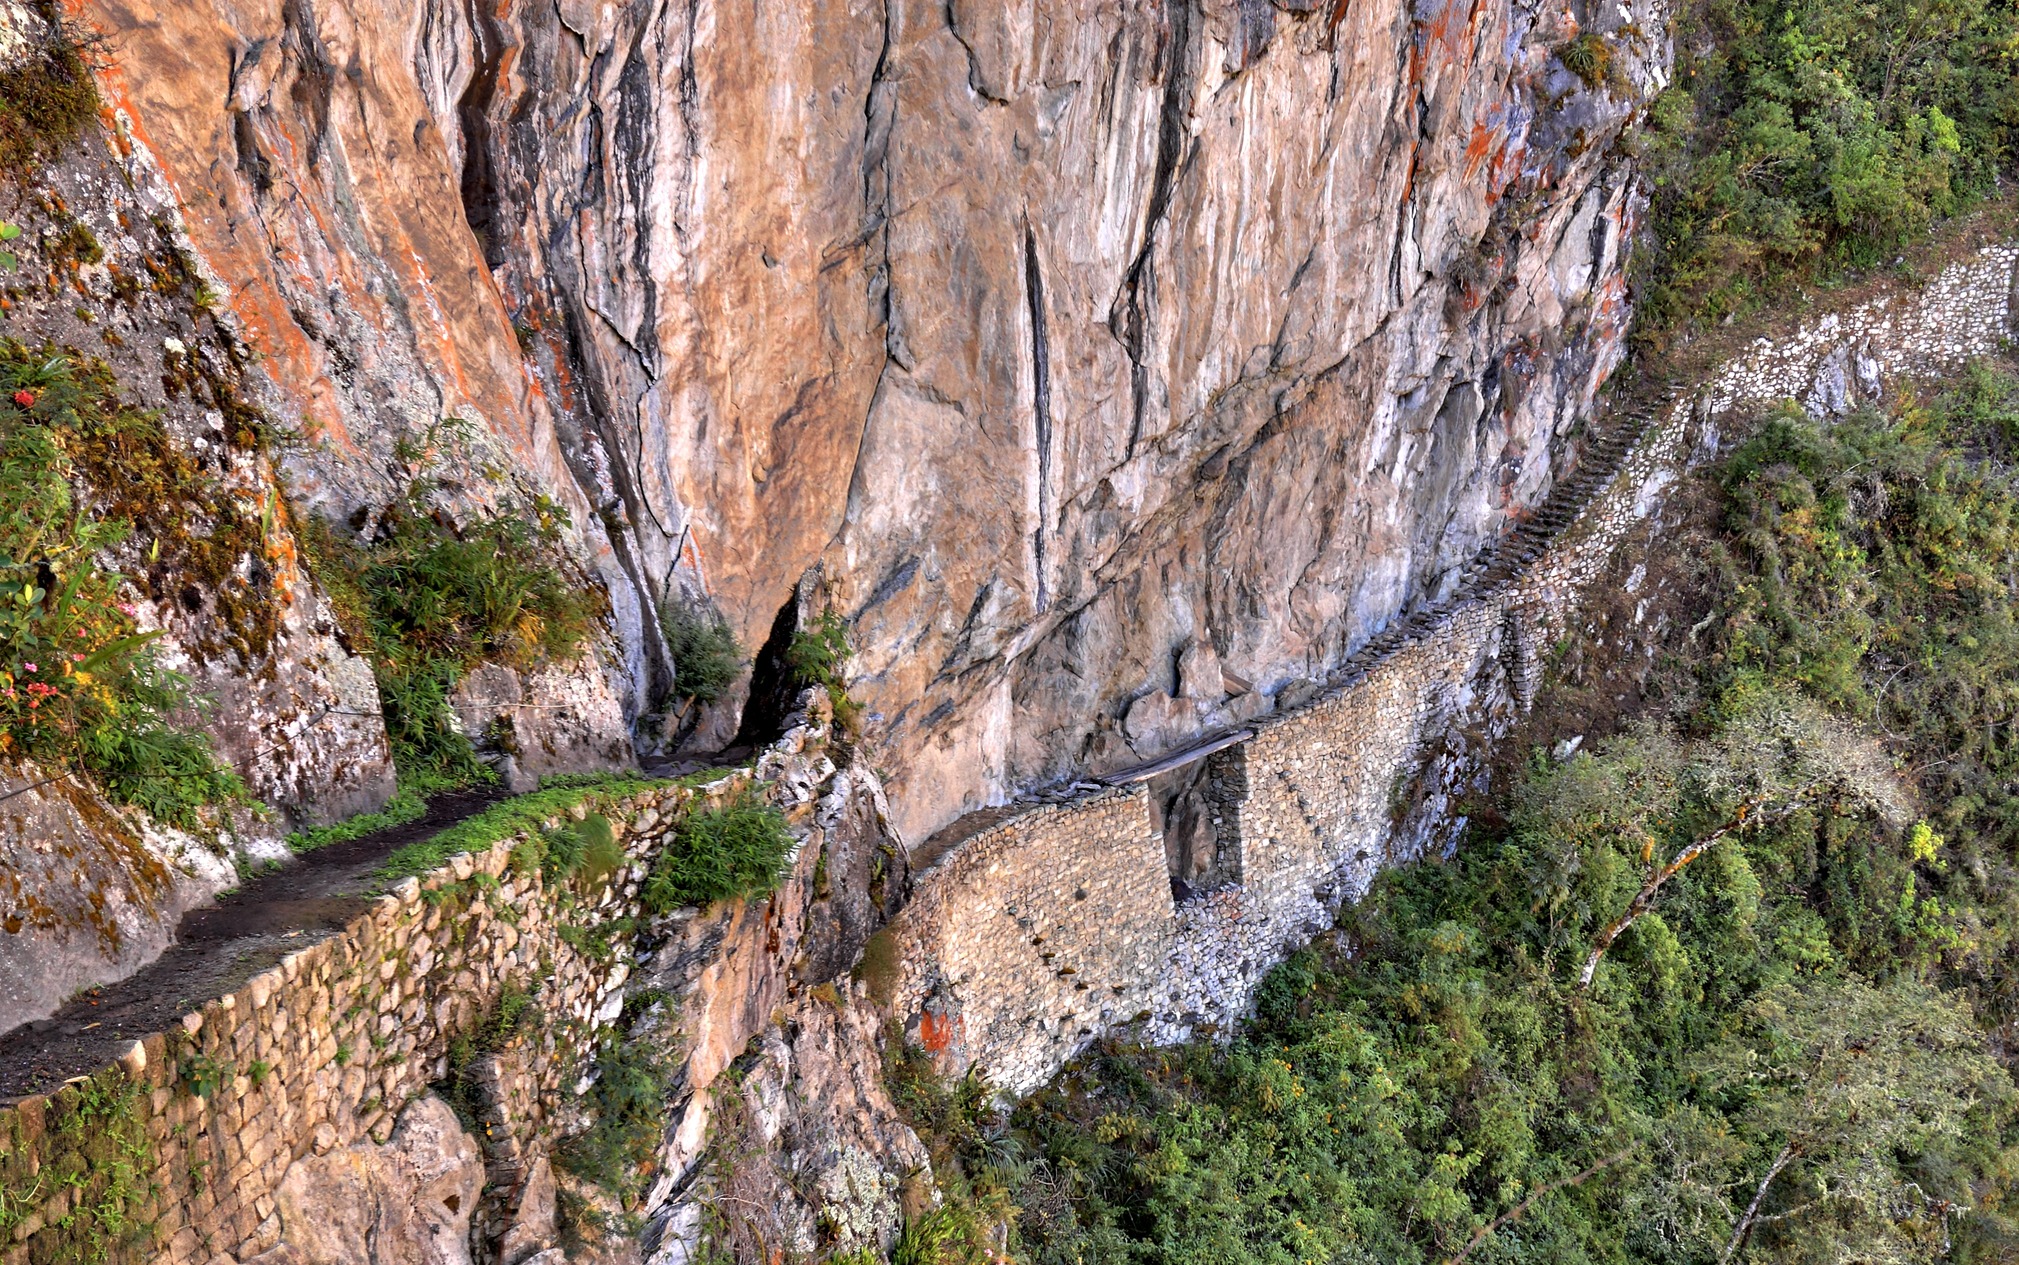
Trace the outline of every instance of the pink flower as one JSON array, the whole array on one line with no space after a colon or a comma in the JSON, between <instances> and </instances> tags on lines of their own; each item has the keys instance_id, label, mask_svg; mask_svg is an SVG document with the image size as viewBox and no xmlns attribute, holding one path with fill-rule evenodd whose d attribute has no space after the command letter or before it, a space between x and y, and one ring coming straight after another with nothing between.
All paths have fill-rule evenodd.
<instances>
[{"instance_id":1,"label":"pink flower","mask_svg":"<svg viewBox=\"0 0 2019 1265\"><path fill-rule=\"evenodd\" d=\"M83 653L73 652L71 658L73 662L81 662L88 657Z\"/></svg>"},{"instance_id":2,"label":"pink flower","mask_svg":"<svg viewBox=\"0 0 2019 1265\"><path fill-rule=\"evenodd\" d=\"M23 665L25 671L32 673L38 671L38 665L33 662L25 662Z\"/></svg>"}]
</instances>

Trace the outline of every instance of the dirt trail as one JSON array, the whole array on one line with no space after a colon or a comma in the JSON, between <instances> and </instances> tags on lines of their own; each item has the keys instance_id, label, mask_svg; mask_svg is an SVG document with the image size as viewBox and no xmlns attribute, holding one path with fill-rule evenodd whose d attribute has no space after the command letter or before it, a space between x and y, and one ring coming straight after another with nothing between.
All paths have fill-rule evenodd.
<instances>
[{"instance_id":1,"label":"dirt trail","mask_svg":"<svg viewBox=\"0 0 2019 1265\"><path fill-rule=\"evenodd\" d=\"M153 963L124 980L79 994L49 1019L24 1025L0 1036L0 1103L56 1088L69 1078L90 1073L113 1062L131 1040L167 1029L183 1015L237 989L287 955L326 939L368 907L373 873L397 848L429 837L504 797L489 789L436 795L421 819L307 853L294 864L257 877L213 905L192 909L179 923L176 942Z\"/></svg>"}]
</instances>

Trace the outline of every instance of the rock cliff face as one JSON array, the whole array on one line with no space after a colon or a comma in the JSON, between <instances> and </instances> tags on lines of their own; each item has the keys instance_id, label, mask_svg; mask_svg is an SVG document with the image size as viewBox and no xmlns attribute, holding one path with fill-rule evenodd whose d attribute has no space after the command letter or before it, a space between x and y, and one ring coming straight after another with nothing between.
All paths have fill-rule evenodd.
<instances>
[{"instance_id":1,"label":"rock cliff face","mask_svg":"<svg viewBox=\"0 0 2019 1265\"><path fill-rule=\"evenodd\" d=\"M968 807L1077 771L1129 765L1261 710L1419 602L1553 482L1579 412L1620 354L1625 312L1620 257L1636 205L1611 141L1664 71L1661 13L1639 5L1280 0L1036 1L727 6L704 1L85 0L84 15L112 37L115 112L178 196L192 246L261 359L263 403L312 442L287 459L304 499L337 517L384 500L420 454L455 473L473 504L521 490L553 494L573 511L578 541L610 590L618 640L609 683L650 740L675 672L654 617L662 602L711 596L753 647L813 564L854 635L854 677L900 829L911 840ZM1580 81L1552 53L1582 32L1600 40ZM702 721L702 744L734 730L734 703Z\"/></svg>"}]
</instances>

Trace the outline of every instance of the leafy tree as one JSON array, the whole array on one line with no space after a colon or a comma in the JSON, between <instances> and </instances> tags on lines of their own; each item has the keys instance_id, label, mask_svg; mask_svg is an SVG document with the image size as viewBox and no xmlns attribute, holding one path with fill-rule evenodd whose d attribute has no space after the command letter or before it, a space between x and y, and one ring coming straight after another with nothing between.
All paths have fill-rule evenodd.
<instances>
[{"instance_id":1,"label":"leafy tree","mask_svg":"<svg viewBox=\"0 0 2019 1265\"><path fill-rule=\"evenodd\" d=\"M1984 1040L1967 1009L1918 981L1901 980L1876 988L1853 976L1808 988L1785 984L1764 994L1745 1014L1743 1028L1705 1053L1701 1066L1706 1085L1752 1144L1745 1204L1718 1259L1731 1261L1751 1246L1760 1258L1791 1262L1844 1260L1847 1245L1860 1260L1940 1260L1950 1254L1950 1220L1968 1211L1972 1193L1954 1165L1930 1164L1927 1159L1989 1121L1990 1106L2012 1096L2011 1079L1984 1050Z\"/></svg>"},{"instance_id":2,"label":"leafy tree","mask_svg":"<svg viewBox=\"0 0 2019 1265\"><path fill-rule=\"evenodd\" d=\"M2018 23L2010 0L1698 0L1677 13L1675 84L1653 103L1642 162L1654 181L1653 248L1641 258L1640 338L1659 344L1680 329L1751 308L1789 279L1826 278L1846 268L1876 265L2009 170L2019 121Z\"/></svg>"},{"instance_id":3,"label":"leafy tree","mask_svg":"<svg viewBox=\"0 0 2019 1265\"><path fill-rule=\"evenodd\" d=\"M1712 847L1800 812L1869 813L1896 821L1904 810L1886 762L1873 744L1800 699L1769 689L1744 689L1725 702L1728 717L1714 735L1692 743L1657 725L1644 725L1596 754L1581 754L1560 770L1545 770L1530 783L1517 810L1520 829L1531 835L1538 855L1551 860L1539 873L1538 900L1553 908L1572 897L1571 874L1605 854L1604 877L1638 872L1639 886L1594 933L1577 984L1589 988L1604 955L1621 935L1652 909L1661 890Z\"/></svg>"}]
</instances>

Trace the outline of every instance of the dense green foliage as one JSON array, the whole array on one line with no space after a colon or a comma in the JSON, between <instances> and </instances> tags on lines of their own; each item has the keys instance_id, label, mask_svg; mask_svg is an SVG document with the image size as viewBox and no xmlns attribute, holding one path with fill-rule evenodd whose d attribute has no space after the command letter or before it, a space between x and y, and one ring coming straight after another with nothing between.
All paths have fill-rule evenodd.
<instances>
[{"instance_id":1,"label":"dense green foliage","mask_svg":"<svg viewBox=\"0 0 2019 1265\"><path fill-rule=\"evenodd\" d=\"M660 621L676 671L675 695L691 703L704 704L718 700L735 681L743 665L744 653L725 617L711 606L701 607L674 600L661 606Z\"/></svg>"},{"instance_id":2,"label":"dense green foliage","mask_svg":"<svg viewBox=\"0 0 2019 1265\"><path fill-rule=\"evenodd\" d=\"M1231 1046L1148 1051L1108 1044L1007 1116L946 1086L925 1095L892 1078L968 1207L983 1211L1014 1198L1018 1256L1035 1262L1430 1262L1998 1261L2019 1255L2019 1097L1990 1037L2016 1022L2010 950L2019 922L2019 843L2010 788L2019 782L2019 627L2019 384L1981 370L1938 402L1823 427L1787 411L1739 448L1706 485L1702 538L1673 565L1708 619L1673 630L1660 707L1566 761L1538 754L1495 801L1474 805L1474 828L1452 858L1385 873L1333 932L1270 975L1252 1023Z\"/></svg>"},{"instance_id":3,"label":"dense green foliage","mask_svg":"<svg viewBox=\"0 0 2019 1265\"><path fill-rule=\"evenodd\" d=\"M1843 271L1885 262L1937 218L1951 214L2012 167L2014 136L2019 133L2019 19L2010 0L1697 0L1676 15L1674 85L1653 103L1642 159L1654 182L1653 240L1642 246L1639 333L1659 343L1678 330L1752 308L1789 280L1827 280Z\"/></svg>"},{"instance_id":4,"label":"dense green foliage","mask_svg":"<svg viewBox=\"0 0 2019 1265\"><path fill-rule=\"evenodd\" d=\"M559 1211L563 1243L581 1244L607 1241L613 1234L636 1236L643 1227L640 1205L660 1172L661 1151L681 1075L674 1007L664 993L649 988L628 994L618 1023L605 1033L593 1058L594 1083L580 1101L590 1118L590 1127L562 1141L553 1155L557 1169L595 1187L614 1200L614 1214L564 1186Z\"/></svg>"},{"instance_id":5,"label":"dense green foliage","mask_svg":"<svg viewBox=\"0 0 2019 1265\"><path fill-rule=\"evenodd\" d=\"M134 531L130 520L100 515L91 469L108 445L157 451L171 448L158 420L121 403L102 368L50 351L32 353L16 342L0 342L0 755L89 772L116 801L138 805L163 823L198 829L210 821L206 808L242 798L240 779L216 761L206 736L171 720L195 706L185 679L160 666L149 643L159 634L139 632L131 605L120 598L125 577L105 566L105 557ZM180 469L163 490L187 494L198 476Z\"/></svg>"},{"instance_id":6,"label":"dense green foliage","mask_svg":"<svg viewBox=\"0 0 2019 1265\"><path fill-rule=\"evenodd\" d=\"M348 633L372 661L390 742L403 785L420 792L485 780L488 774L452 721L449 697L465 673L486 661L526 669L572 658L600 608L591 593L577 588L554 562L568 520L565 511L542 497L531 502L523 516L508 514L457 525L427 506L432 487L425 479L413 485L404 501L385 510L368 540L350 540L317 518L303 524L302 537L317 577L331 594Z\"/></svg>"},{"instance_id":7,"label":"dense green foliage","mask_svg":"<svg viewBox=\"0 0 2019 1265\"><path fill-rule=\"evenodd\" d=\"M678 1070L656 1041L635 1034L628 1038L609 1036L600 1047L594 1065L595 1081L583 1103L593 1116L591 1128L564 1141L556 1151L556 1162L563 1170L611 1193L626 1207L634 1206L655 1177L671 1098Z\"/></svg>"},{"instance_id":8,"label":"dense green foliage","mask_svg":"<svg viewBox=\"0 0 2019 1265\"><path fill-rule=\"evenodd\" d=\"M746 786L720 806L692 812L680 823L672 843L658 855L639 897L647 912L662 914L684 905L706 905L717 901L770 894L782 880L793 841L781 810L754 789Z\"/></svg>"}]
</instances>

